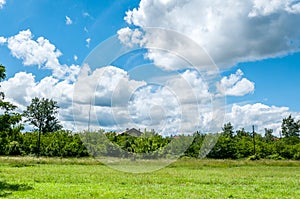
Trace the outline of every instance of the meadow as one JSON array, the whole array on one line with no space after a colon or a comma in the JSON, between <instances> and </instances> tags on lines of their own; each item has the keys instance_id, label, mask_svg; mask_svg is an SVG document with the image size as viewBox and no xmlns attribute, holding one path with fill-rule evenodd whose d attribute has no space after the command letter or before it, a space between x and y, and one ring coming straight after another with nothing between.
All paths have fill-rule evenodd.
<instances>
[{"instance_id":1,"label":"meadow","mask_svg":"<svg viewBox=\"0 0 300 199\"><path fill-rule=\"evenodd\" d=\"M285 161L263 160L256 161L238 160L209 160L185 159L179 160L164 168L154 172L144 173L131 173L121 172L108 167L97 160L91 158L71 159L49 158L17 157L0 157L0 197L7 198L124 198L275 198L300 198L300 161Z\"/></svg>"}]
</instances>

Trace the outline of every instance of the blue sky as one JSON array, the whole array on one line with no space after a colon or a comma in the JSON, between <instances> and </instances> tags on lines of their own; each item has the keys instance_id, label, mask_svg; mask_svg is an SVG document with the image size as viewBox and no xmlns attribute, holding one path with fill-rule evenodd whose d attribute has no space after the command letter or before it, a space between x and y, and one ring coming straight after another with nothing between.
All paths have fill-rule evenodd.
<instances>
[{"instance_id":1,"label":"blue sky","mask_svg":"<svg viewBox=\"0 0 300 199\"><path fill-rule=\"evenodd\" d=\"M36 37L42 36L48 39L59 49L63 52L63 56L60 58L61 62L70 64L74 62L74 55L78 56L78 63L82 63L83 60L94 47L102 41L111 36L116 34L120 27L125 27L126 23L123 19L127 10L133 8L138 5L138 1L131 1L122 0L118 1L97 1L89 3L85 3L82 1L61 1L57 2L51 1L7 1L0 13L0 23L2 24L1 35L7 37L17 34L21 30L25 30L30 29ZM17 71L24 70L31 71L37 69L33 67L27 68L23 67L20 60L16 60L10 56L1 56L1 63L8 66L13 66L8 68L7 73L8 77L13 76ZM70 17L73 22L70 26L66 26L66 16ZM1 47L1 54L9 54L9 50ZM86 47L88 38L92 38L89 49Z\"/></svg>"},{"instance_id":2,"label":"blue sky","mask_svg":"<svg viewBox=\"0 0 300 199\"><path fill-rule=\"evenodd\" d=\"M58 101L61 107L60 118L65 127L71 129L83 129L87 122L87 111L91 100L84 96L77 96L74 91L86 92L95 100L93 117L99 121L92 121L95 129L99 127L111 130L120 130L129 126L145 128L157 128L164 133L188 131L184 126L192 126L191 131L203 126L213 126L208 116L209 106L206 97L217 96L226 100L223 104L226 110L222 122L232 121L236 129L256 124L261 131L265 128L272 128L275 132L279 133L281 119L290 114L300 119L299 91L300 79L300 30L296 28L300 20L300 3L292 0L284 1L272 1L266 3L254 0L248 0L240 2L206 1L138 0L98 1L68 1L32 0L26 1L0 0L0 62L7 68L7 79L1 84L7 99L19 106L20 111L26 107L34 96L53 98ZM183 49L176 49L177 42L181 40L177 33L189 39L206 51L220 72L218 79L214 79L218 93L209 93L212 82L206 83L203 74L196 74L192 66L180 67L186 64L180 57L195 59L193 45L184 44ZM115 67L85 65L91 56L106 57L109 53L102 44L109 38L130 51L111 63ZM185 105L189 91L182 87L184 78L199 101ZM197 113L190 112L196 119L186 116L196 105L204 110ZM167 86L153 92L150 82ZM164 28L165 32L151 31L146 27ZM94 83L94 88L86 88ZM160 47L161 51L151 46ZM182 104L181 110L175 111ZM117 104L109 106L113 101ZM182 130L177 126L180 122ZM164 38L166 32L169 36Z\"/></svg>"},{"instance_id":3,"label":"blue sky","mask_svg":"<svg viewBox=\"0 0 300 199\"><path fill-rule=\"evenodd\" d=\"M299 103L300 95L299 89L300 81L299 75L300 75L300 53L296 53L284 57L268 59L260 61L247 63L242 63L235 66L232 70L239 68L245 73L247 78L254 82L255 82L255 91L252 95L248 95L238 99L228 99L228 102L235 102L235 100L244 101L261 102L268 105L285 106L289 107L292 110L298 112L300 111L300 107ZM232 71L230 70L223 74L227 74Z\"/></svg>"}]
</instances>

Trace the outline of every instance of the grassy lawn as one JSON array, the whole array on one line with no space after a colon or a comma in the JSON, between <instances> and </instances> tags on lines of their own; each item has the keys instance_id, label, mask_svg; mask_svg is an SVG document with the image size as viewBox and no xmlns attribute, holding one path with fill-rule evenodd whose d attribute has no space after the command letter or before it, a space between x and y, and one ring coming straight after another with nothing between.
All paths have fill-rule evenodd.
<instances>
[{"instance_id":1,"label":"grassy lawn","mask_svg":"<svg viewBox=\"0 0 300 199\"><path fill-rule=\"evenodd\" d=\"M0 157L0 197L15 198L281 198L300 198L300 162L292 161L267 161L263 160L254 162L248 161L208 160L180 160L170 165L166 168L153 172L136 174L117 171L110 168L92 159L47 159L21 158L14 158Z\"/></svg>"}]
</instances>

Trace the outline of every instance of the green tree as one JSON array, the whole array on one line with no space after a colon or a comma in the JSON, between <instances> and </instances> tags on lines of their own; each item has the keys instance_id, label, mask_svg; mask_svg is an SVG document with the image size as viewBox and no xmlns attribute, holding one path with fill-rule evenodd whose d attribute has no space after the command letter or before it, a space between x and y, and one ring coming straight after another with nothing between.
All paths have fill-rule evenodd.
<instances>
[{"instance_id":1,"label":"green tree","mask_svg":"<svg viewBox=\"0 0 300 199\"><path fill-rule=\"evenodd\" d=\"M273 129L269 129L265 128L265 130L264 141L269 142L274 142L275 136L273 134Z\"/></svg>"},{"instance_id":2,"label":"green tree","mask_svg":"<svg viewBox=\"0 0 300 199\"><path fill-rule=\"evenodd\" d=\"M223 130L223 134L229 136L231 138L235 137L234 136L234 128L230 122L228 123L223 125L225 126L221 129Z\"/></svg>"},{"instance_id":3,"label":"green tree","mask_svg":"<svg viewBox=\"0 0 300 199\"><path fill-rule=\"evenodd\" d=\"M294 117L293 119L291 115L288 117L283 119L281 127L282 128L282 132L283 136L288 137L293 137L291 136L299 137L300 126L298 125L299 121L298 122L294 121Z\"/></svg>"},{"instance_id":4,"label":"green tree","mask_svg":"<svg viewBox=\"0 0 300 199\"><path fill-rule=\"evenodd\" d=\"M0 116L0 132L9 131L15 128L20 126L16 126L21 120L21 115L13 111L18 107L8 102L4 101L4 96L5 98L4 92L0 92L0 108L2 113ZM2 81L4 80L6 76L5 72L6 70L4 66L0 64L0 81Z\"/></svg>"},{"instance_id":5,"label":"green tree","mask_svg":"<svg viewBox=\"0 0 300 199\"><path fill-rule=\"evenodd\" d=\"M5 98L4 92L0 92L0 153L1 155L8 154L16 154L13 149L16 148L13 146L19 146L20 138L20 130L24 127L19 123L21 120L21 114L15 112L16 106L8 102L4 101L4 96ZM5 71L6 73L6 70L4 66L0 64L0 81L4 80L6 76Z\"/></svg>"},{"instance_id":6,"label":"green tree","mask_svg":"<svg viewBox=\"0 0 300 199\"><path fill-rule=\"evenodd\" d=\"M59 123L58 119L56 117L57 113L58 115L58 111L59 105L58 107L57 102L51 99L46 99L44 98L40 99L36 97L37 98L33 98L31 103L23 113L23 115L27 118L26 122L36 127L38 131L38 141L37 145L38 149L38 155L39 157L40 149L40 139L41 133L46 134L44 133L54 132L59 130L63 128L62 127Z\"/></svg>"},{"instance_id":7,"label":"green tree","mask_svg":"<svg viewBox=\"0 0 300 199\"><path fill-rule=\"evenodd\" d=\"M0 64L0 81L3 81L4 80L6 76L5 72L6 70L4 66ZM4 98L4 93L2 92L0 92L0 96L3 100Z\"/></svg>"}]
</instances>

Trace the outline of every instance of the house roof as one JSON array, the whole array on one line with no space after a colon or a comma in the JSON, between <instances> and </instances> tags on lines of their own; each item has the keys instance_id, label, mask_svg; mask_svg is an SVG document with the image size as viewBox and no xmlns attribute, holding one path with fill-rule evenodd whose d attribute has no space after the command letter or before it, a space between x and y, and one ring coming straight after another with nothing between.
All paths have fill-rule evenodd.
<instances>
[{"instance_id":1,"label":"house roof","mask_svg":"<svg viewBox=\"0 0 300 199\"><path fill-rule=\"evenodd\" d=\"M126 133L132 136L136 136L137 137L142 135L143 133L140 131L134 128L127 130L121 134L123 134Z\"/></svg>"}]
</instances>

